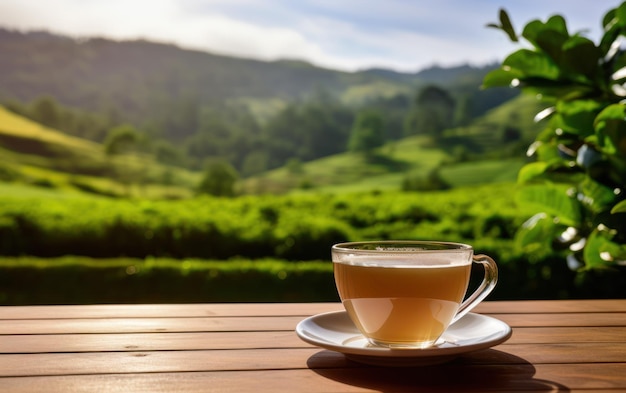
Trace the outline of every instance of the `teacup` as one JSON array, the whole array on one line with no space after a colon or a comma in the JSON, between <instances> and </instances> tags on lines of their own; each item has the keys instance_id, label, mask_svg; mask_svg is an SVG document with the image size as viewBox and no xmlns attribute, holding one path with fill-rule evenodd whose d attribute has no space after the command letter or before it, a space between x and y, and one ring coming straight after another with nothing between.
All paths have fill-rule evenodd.
<instances>
[{"instance_id":1,"label":"teacup","mask_svg":"<svg viewBox=\"0 0 626 393\"><path fill-rule=\"evenodd\" d=\"M496 263L486 255L474 255L473 248L469 245L457 243L424 241L371 241L343 243L332 246L332 256L336 286L343 305L355 325L372 345L394 348L426 348L433 345L447 328L481 302L495 288L498 273ZM485 273L482 282L474 292L464 300L470 279L472 262L483 264Z\"/></svg>"}]
</instances>

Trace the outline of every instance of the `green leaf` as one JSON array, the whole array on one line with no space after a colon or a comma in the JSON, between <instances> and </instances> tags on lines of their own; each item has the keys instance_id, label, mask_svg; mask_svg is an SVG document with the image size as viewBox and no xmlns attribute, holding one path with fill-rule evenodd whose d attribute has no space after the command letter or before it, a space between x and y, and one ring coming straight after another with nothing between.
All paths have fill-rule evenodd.
<instances>
[{"instance_id":1,"label":"green leaf","mask_svg":"<svg viewBox=\"0 0 626 393\"><path fill-rule=\"evenodd\" d=\"M510 68L504 69L501 68L490 71L484 78L483 81L482 88L499 87L510 87L513 80L517 79L523 75L523 74L518 71L512 70Z\"/></svg>"},{"instance_id":2,"label":"green leaf","mask_svg":"<svg viewBox=\"0 0 626 393\"><path fill-rule=\"evenodd\" d=\"M611 27L610 25L614 24L615 22L614 23L616 16L616 9L612 9L607 12L603 18L602 23L602 25L606 32L606 29Z\"/></svg>"},{"instance_id":3,"label":"green leaf","mask_svg":"<svg viewBox=\"0 0 626 393\"><path fill-rule=\"evenodd\" d=\"M537 156L540 161L549 163L554 164L552 163L562 162L563 160L559 152L558 146L553 140L549 143L543 143L537 147Z\"/></svg>"},{"instance_id":4,"label":"green leaf","mask_svg":"<svg viewBox=\"0 0 626 393\"><path fill-rule=\"evenodd\" d=\"M547 171L550 166L547 162L534 162L525 165L519 172L517 181L520 184L526 183L539 178Z\"/></svg>"},{"instance_id":5,"label":"green leaf","mask_svg":"<svg viewBox=\"0 0 626 393\"><path fill-rule=\"evenodd\" d=\"M622 2L619 7L616 8L615 13L615 18L617 19L616 23L621 27L626 27L626 3Z\"/></svg>"},{"instance_id":6,"label":"green leaf","mask_svg":"<svg viewBox=\"0 0 626 393\"><path fill-rule=\"evenodd\" d=\"M603 110L599 113L595 120L596 124L597 124L603 121L610 120L624 120L626 113L626 106L623 104L613 104L608 106Z\"/></svg>"},{"instance_id":7,"label":"green leaf","mask_svg":"<svg viewBox=\"0 0 626 393\"><path fill-rule=\"evenodd\" d=\"M500 9L499 14L500 21L501 25L501 29L508 35L511 40L512 41L517 43L518 39L512 24L507 12L503 9Z\"/></svg>"},{"instance_id":8,"label":"green leaf","mask_svg":"<svg viewBox=\"0 0 626 393\"><path fill-rule=\"evenodd\" d=\"M536 20L529 22L525 27L522 34L525 38L537 48L548 54L551 58L558 62L561 56L561 49L564 43L569 37L565 21L562 17L557 15L550 18L546 23Z\"/></svg>"},{"instance_id":9,"label":"green leaf","mask_svg":"<svg viewBox=\"0 0 626 393\"><path fill-rule=\"evenodd\" d=\"M617 24L612 24L606 28L604 33L600 41L599 47L601 50L602 56L607 57L608 59L612 58L615 54L619 53L620 43L618 39L621 33L621 27Z\"/></svg>"},{"instance_id":10,"label":"green leaf","mask_svg":"<svg viewBox=\"0 0 626 393\"><path fill-rule=\"evenodd\" d=\"M625 71L626 73L626 52L622 52L614 59L613 64L613 68L614 72L612 76L612 81L619 83L623 83L626 78Z\"/></svg>"},{"instance_id":11,"label":"green leaf","mask_svg":"<svg viewBox=\"0 0 626 393\"><path fill-rule=\"evenodd\" d=\"M549 18L545 24L545 28L561 33L565 35L569 35L567 27L566 21L563 16L559 15L554 15Z\"/></svg>"},{"instance_id":12,"label":"green leaf","mask_svg":"<svg viewBox=\"0 0 626 393\"><path fill-rule=\"evenodd\" d=\"M515 235L515 245L518 250L528 253L547 253L551 251L552 240L556 234L557 226L552 218L544 213L538 213L526 221L518 230Z\"/></svg>"},{"instance_id":13,"label":"green leaf","mask_svg":"<svg viewBox=\"0 0 626 393\"><path fill-rule=\"evenodd\" d=\"M593 90L590 86L586 86L574 83L568 80L563 80L549 79L541 77L535 77L521 76L517 79L519 80L518 87L529 93L540 94L544 100L558 99L565 100L574 100L583 97Z\"/></svg>"},{"instance_id":14,"label":"green leaf","mask_svg":"<svg viewBox=\"0 0 626 393\"><path fill-rule=\"evenodd\" d=\"M626 200L623 200L615 205L612 209L611 212L612 214L621 213L626 213Z\"/></svg>"},{"instance_id":15,"label":"green leaf","mask_svg":"<svg viewBox=\"0 0 626 393\"><path fill-rule=\"evenodd\" d=\"M545 54L536 52L526 49L520 49L507 57L503 63L503 67L508 67L523 74L524 79L532 77L553 80L557 80L559 77L560 71L559 69L552 59Z\"/></svg>"},{"instance_id":16,"label":"green leaf","mask_svg":"<svg viewBox=\"0 0 626 393\"><path fill-rule=\"evenodd\" d=\"M607 107L596 117L594 126L596 133L595 137L589 139L597 144L600 149L605 153L611 155L617 154L626 155L626 104L614 104Z\"/></svg>"},{"instance_id":17,"label":"green leaf","mask_svg":"<svg viewBox=\"0 0 626 393\"><path fill-rule=\"evenodd\" d=\"M577 227L581 220L581 208L580 204L574 195L570 195L570 191L571 187L567 185L546 183L547 184L527 185L518 190L516 195L516 199L519 204L535 208L541 211L558 218L561 224Z\"/></svg>"},{"instance_id":18,"label":"green leaf","mask_svg":"<svg viewBox=\"0 0 626 393\"><path fill-rule=\"evenodd\" d=\"M581 183L581 189L583 196L581 199L582 204L587 205L593 212L598 213L607 210L614 203L616 196L612 189L601 184L588 177Z\"/></svg>"},{"instance_id":19,"label":"green leaf","mask_svg":"<svg viewBox=\"0 0 626 393\"><path fill-rule=\"evenodd\" d=\"M563 51L560 60L560 65L567 70L583 75L589 79L592 79L598 68L599 61L603 54L601 49L597 47L592 41L587 38L580 36L575 36L568 39L563 45L562 49Z\"/></svg>"},{"instance_id":20,"label":"green leaf","mask_svg":"<svg viewBox=\"0 0 626 393\"><path fill-rule=\"evenodd\" d=\"M594 133L594 122L598 114L604 106L604 104L595 100L577 100L573 101L560 101L557 105L557 110L561 117L562 124L561 125L564 131L572 134L579 135L582 139Z\"/></svg>"},{"instance_id":21,"label":"green leaf","mask_svg":"<svg viewBox=\"0 0 626 393\"><path fill-rule=\"evenodd\" d=\"M538 47L537 42L537 38L540 33L544 28L544 24L539 20L534 20L527 23L524 27L522 32L522 36L532 44Z\"/></svg>"},{"instance_id":22,"label":"green leaf","mask_svg":"<svg viewBox=\"0 0 626 393\"><path fill-rule=\"evenodd\" d=\"M610 231L595 229L588 238L583 253L586 266L587 269L594 269L614 267L616 259L621 259L624 254L624 249L619 245L611 241L613 236Z\"/></svg>"}]
</instances>

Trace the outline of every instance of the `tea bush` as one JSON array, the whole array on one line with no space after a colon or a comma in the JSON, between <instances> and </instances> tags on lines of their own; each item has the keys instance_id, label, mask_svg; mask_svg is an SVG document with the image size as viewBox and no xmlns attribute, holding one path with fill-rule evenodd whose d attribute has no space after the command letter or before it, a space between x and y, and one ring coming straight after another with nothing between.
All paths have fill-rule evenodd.
<instances>
[{"instance_id":1,"label":"tea bush","mask_svg":"<svg viewBox=\"0 0 626 393\"><path fill-rule=\"evenodd\" d=\"M207 197L177 201L137 201L106 199L57 199L0 197L0 255L28 255L44 257L79 255L101 258L124 257L144 258L150 256L184 258L225 259L236 256L251 258L274 257L296 260L327 259L331 245L340 241L374 239L430 239L480 242L489 237L499 236L507 240L506 234L521 221L522 217L512 204L510 185L496 186L480 189L461 189L448 193L416 193L394 192L335 195L309 195L244 197L232 199Z\"/></svg>"},{"instance_id":2,"label":"tea bush","mask_svg":"<svg viewBox=\"0 0 626 393\"><path fill-rule=\"evenodd\" d=\"M595 270L611 269L616 275L626 275L626 102L626 52L623 48L623 41L626 36L626 1L609 10L601 21L602 35L596 44L580 32L571 32L562 15L554 15L543 21L534 19L525 25L520 34L516 32L506 11L501 9L499 23L489 25L505 32L512 41L525 40L529 45L512 53L504 59L501 67L490 72L484 79L485 87L506 86L516 87L539 98L545 107L535 118L546 126L528 150L528 154L536 159L520 170L519 182L524 185L517 198L520 204L534 207L536 214L521 227L517 235L517 245L530 253L562 251L569 266L583 273Z\"/></svg>"}]
</instances>

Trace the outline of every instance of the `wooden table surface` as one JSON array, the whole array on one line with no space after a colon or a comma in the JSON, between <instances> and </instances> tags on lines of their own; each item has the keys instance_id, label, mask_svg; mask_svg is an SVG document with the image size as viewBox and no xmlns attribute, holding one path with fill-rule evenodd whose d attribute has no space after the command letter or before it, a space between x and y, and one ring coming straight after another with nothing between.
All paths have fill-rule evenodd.
<instances>
[{"instance_id":1,"label":"wooden table surface","mask_svg":"<svg viewBox=\"0 0 626 393\"><path fill-rule=\"evenodd\" d=\"M512 338L501 345L464 355L448 363L436 366L404 368L373 367L352 362L339 353L315 347L300 340L294 331L296 324L306 317L328 311L342 310L342 305L334 303L132 305L46 306L0 307L0 392L346 392L379 391L383 392L526 391L617 392L626 390L626 300L583 300L579 301L525 301L483 302L474 311L503 320L513 328Z\"/></svg>"}]
</instances>

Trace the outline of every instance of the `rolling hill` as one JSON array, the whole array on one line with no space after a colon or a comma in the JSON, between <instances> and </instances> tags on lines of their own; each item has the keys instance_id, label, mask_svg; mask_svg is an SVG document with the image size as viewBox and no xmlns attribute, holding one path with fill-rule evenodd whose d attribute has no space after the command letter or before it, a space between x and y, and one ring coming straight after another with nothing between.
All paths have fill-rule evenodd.
<instances>
[{"instance_id":1,"label":"rolling hill","mask_svg":"<svg viewBox=\"0 0 626 393\"><path fill-rule=\"evenodd\" d=\"M470 100L470 121L466 126L445 130L443 143L436 149L423 137L415 136L398 140L398 133L380 150L375 161L367 161L349 154L309 152L296 168L288 165L242 181L242 189L251 192L271 190L279 192L306 187L337 189L354 187L361 188L397 187L407 175L421 176L438 167L451 184L469 178L460 166L469 164L461 161L495 160L492 152L510 149L531 139L536 128L529 122L535 107L523 99L511 99L518 94L514 89L479 89L482 79L495 65L481 67L461 66L449 68L434 67L410 74L380 69L346 72L322 68L300 61L287 60L268 62L223 56L147 41L116 41L100 38L77 40L45 32L20 32L0 28L0 103L23 111L0 110L0 153L4 167L19 168L19 172L29 179L56 179L52 182L101 191L110 188L124 188L124 184L111 185L101 180L119 182L120 167L131 165L145 173L141 183L179 187L187 196L197 180L203 158L225 158L240 170L261 153L271 158L282 149L288 153L299 143L297 139L310 140L304 133L323 135L327 128L334 127L334 134L346 139L353 116L360 110L374 105L393 118L396 129L402 129L402 121L418 89L429 84L441 85L455 97ZM104 155L101 143L110 127L126 122L136 125L152 141L169 143L185 158L191 171L159 164L150 153L121 161ZM33 101L47 96L60 106L56 115L74 123L72 131L48 124L48 128L15 114L34 109ZM99 121L98 116L106 120L96 133L81 132L90 122ZM474 173L487 173L499 165L487 164ZM323 138L305 149L313 149L329 143ZM270 121L286 108L291 111L274 123ZM282 163L265 164L264 168L273 168L287 161L288 157L281 157ZM275 134L266 123L283 128ZM313 126L303 127L304 119Z\"/></svg>"},{"instance_id":2,"label":"rolling hill","mask_svg":"<svg viewBox=\"0 0 626 393\"><path fill-rule=\"evenodd\" d=\"M192 189L198 180L198 175L182 169L169 167L157 163L150 157L111 157L106 155L101 144L68 135L15 114L0 106L0 180L20 184L29 184L50 189L79 191L108 196L127 196L137 193L146 196L152 194L158 197L186 197L192 195ZM143 172L140 190L131 190L119 175L122 172ZM171 180L165 182L166 177Z\"/></svg>"},{"instance_id":3,"label":"rolling hill","mask_svg":"<svg viewBox=\"0 0 626 393\"><path fill-rule=\"evenodd\" d=\"M293 191L320 191L337 192L400 188L406 176L423 177L437 167L445 181L454 186L513 181L525 160L522 149L542 126L532 123L532 114L538 110L538 103L530 96L520 96L494 109L467 126L446 130L446 137L463 147L472 146L474 150L471 160L459 160L454 158L455 147L447 149L433 146L426 136L416 136L390 142L379 150L375 160L367 160L362 156L349 153L338 154L298 165L279 168L241 181L240 189L246 193L283 193ZM161 196L184 197L191 195L200 175L189 171L157 164L150 156L136 157L134 161L121 161L107 157L101 144L70 136L14 114L0 107L0 153L3 159L1 165L5 171L12 171L31 183L44 183L48 186L72 188L101 194L124 195L124 185L115 178L120 166L138 166L142 170L148 169L144 187L161 188ZM502 130L514 126L522 131L519 140L506 143L502 140ZM508 159L494 158L492 150L512 149L516 146L521 147Z\"/></svg>"},{"instance_id":4,"label":"rolling hill","mask_svg":"<svg viewBox=\"0 0 626 393\"><path fill-rule=\"evenodd\" d=\"M370 162L362 156L351 153L339 154L305 163L296 168L284 167L244 180L243 189L249 192L284 192L299 188L300 192L321 191L335 192L392 189L400 189L406 176L425 177L434 169L438 169L444 180L452 186L474 185L495 182L512 182L516 180L518 171L527 161L523 152L543 125L534 123L533 118L541 106L533 96L519 96L490 111L467 126L447 130L445 138L457 146L445 148L433 146L429 138L422 136L409 137L389 143L378 150L378 158ZM472 155L471 160L463 160L455 162L454 153L460 147ZM519 129L519 138L508 142L503 140L506 129Z\"/></svg>"},{"instance_id":5,"label":"rolling hill","mask_svg":"<svg viewBox=\"0 0 626 393\"><path fill-rule=\"evenodd\" d=\"M451 88L467 89L470 85L473 93L484 98L490 97L495 93L478 90L483 77L495 64L478 67L462 66L443 69L437 67L412 73L405 73L375 69L356 72L345 72L318 67L302 61L284 60L270 62L225 56L185 49L172 45L139 40L135 41L115 41L96 37L80 40L44 32L19 32L0 28L0 100L14 100L29 102L43 95L50 95L64 105L92 111L113 110L133 121L144 120L175 101L191 100L203 105L218 101L229 101L259 104L278 100L284 102L305 99L322 90L347 100L359 102L376 95L381 85L386 87L382 94L397 93L413 93L418 86L432 83ZM488 98L479 101L497 105ZM354 89L361 91L364 95L355 94Z\"/></svg>"}]
</instances>

